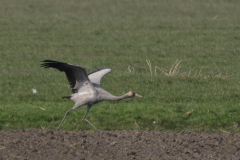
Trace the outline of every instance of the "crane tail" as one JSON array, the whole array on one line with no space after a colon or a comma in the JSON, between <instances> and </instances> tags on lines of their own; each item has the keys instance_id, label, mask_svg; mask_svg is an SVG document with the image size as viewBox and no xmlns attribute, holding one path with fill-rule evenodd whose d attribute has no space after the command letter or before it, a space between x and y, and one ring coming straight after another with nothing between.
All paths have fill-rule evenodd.
<instances>
[{"instance_id":1,"label":"crane tail","mask_svg":"<svg viewBox=\"0 0 240 160\"><path fill-rule=\"evenodd\" d=\"M63 96L62 98L70 99L72 97L70 96Z\"/></svg>"}]
</instances>

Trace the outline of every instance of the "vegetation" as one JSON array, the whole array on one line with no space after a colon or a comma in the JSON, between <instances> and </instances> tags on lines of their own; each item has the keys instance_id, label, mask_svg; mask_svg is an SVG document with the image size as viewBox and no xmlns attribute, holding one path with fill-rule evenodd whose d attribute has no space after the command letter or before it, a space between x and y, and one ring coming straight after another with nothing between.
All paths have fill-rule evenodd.
<instances>
[{"instance_id":1,"label":"vegetation","mask_svg":"<svg viewBox=\"0 0 240 160\"><path fill-rule=\"evenodd\" d=\"M228 0L203 0L199 1L185 0L133 0L129 1L123 0L115 1L111 0L93 1L84 0L80 1L72 0L66 1L60 0L27 0L23 1L13 0L1 0L0 5L0 101L0 130L36 128L44 129L51 128L57 128L66 111L73 107L74 102L60 98L70 94L70 90L65 74L53 69L44 69L40 67L40 61L47 59L61 61L84 66L88 72L100 67L107 67L112 69L112 73L102 79L102 87L114 95L120 95L132 90L144 97L113 102L102 102L93 106L88 115L88 119L98 128L104 130L154 130L158 129L172 131L221 132L240 131L240 35L240 1ZM65 130L92 130L92 126L81 120L86 110L86 105L69 114L61 128ZM37 89L37 94L33 93L31 89Z\"/></svg>"}]
</instances>

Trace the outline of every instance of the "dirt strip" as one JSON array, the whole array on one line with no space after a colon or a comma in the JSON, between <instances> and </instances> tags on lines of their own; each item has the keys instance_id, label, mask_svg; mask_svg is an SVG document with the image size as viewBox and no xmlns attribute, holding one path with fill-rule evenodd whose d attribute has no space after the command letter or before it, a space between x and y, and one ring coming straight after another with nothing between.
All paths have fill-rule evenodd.
<instances>
[{"instance_id":1,"label":"dirt strip","mask_svg":"<svg viewBox=\"0 0 240 160\"><path fill-rule=\"evenodd\" d=\"M175 159L215 159L240 160L240 137L238 133L198 133L184 132L148 131L65 131L47 130L29 129L27 130L22 130L4 131L0 132L0 160L14 159L29 160L37 159L38 160L53 160L66 159L89 160L111 160L109 159L118 160L137 159L142 160Z\"/></svg>"}]
</instances>

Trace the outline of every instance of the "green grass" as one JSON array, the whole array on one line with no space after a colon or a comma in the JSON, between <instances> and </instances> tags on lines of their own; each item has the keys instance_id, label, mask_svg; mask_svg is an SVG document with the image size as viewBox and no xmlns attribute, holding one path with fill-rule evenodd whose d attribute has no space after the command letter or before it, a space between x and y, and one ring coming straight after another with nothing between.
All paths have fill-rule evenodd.
<instances>
[{"instance_id":1,"label":"green grass","mask_svg":"<svg viewBox=\"0 0 240 160\"><path fill-rule=\"evenodd\" d=\"M56 60L84 66L88 72L100 67L107 67L112 69L112 73L102 79L102 87L114 95L121 95L131 89L144 97L114 102L102 102L93 106L88 115L88 119L98 128L104 130L153 130L158 129L176 131L185 130L189 131L204 132L240 131L240 18L240 2L232 0L210 0L206 1L178 0L133 0L129 1L123 0L116 1L112 0L93 1L34 0L36 1L1 0L0 6L0 130L35 128L45 129L50 128L54 129L58 126L66 111L73 107L74 102L60 98L70 94L70 89L65 75L53 69L42 69L39 62L46 59ZM81 120L86 110L86 105L69 114L61 128L65 130L93 130L90 125ZM171 68L178 59L179 64L175 70ZM32 93L31 88L38 90L37 94Z\"/></svg>"}]
</instances>

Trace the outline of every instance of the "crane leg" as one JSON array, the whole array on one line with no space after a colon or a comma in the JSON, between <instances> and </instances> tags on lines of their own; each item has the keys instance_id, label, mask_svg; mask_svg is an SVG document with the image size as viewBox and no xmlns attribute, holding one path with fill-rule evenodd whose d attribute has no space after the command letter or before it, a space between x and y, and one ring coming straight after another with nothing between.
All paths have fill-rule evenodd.
<instances>
[{"instance_id":1,"label":"crane leg","mask_svg":"<svg viewBox=\"0 0 240 160\"><path fill-rule=\"evenodd\" d=\"M86 113L84 115L83 119L81 119L89 123L95 130L100 130L98 129L91 123L86 119L86 116L91 107L91 105L88 105Z\"/></svg>"},{"instance_id":2,"label":"crane leg","mask_svg":"<svg viewBox=\"0 0 240 160\"><path fill-rule=\"evenodd\" d=\"M65 115L62 120L60 124L57 129L58 131L59 129L60 128L62 124L69 112L73 110L74 109L72 109L68 110L65 114Z\"/></svg>"}]
</instances>

